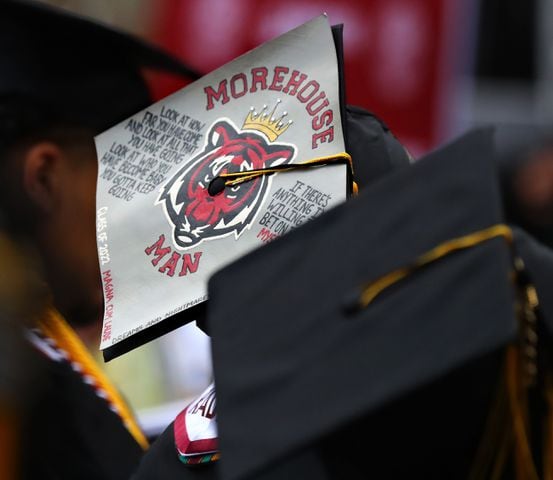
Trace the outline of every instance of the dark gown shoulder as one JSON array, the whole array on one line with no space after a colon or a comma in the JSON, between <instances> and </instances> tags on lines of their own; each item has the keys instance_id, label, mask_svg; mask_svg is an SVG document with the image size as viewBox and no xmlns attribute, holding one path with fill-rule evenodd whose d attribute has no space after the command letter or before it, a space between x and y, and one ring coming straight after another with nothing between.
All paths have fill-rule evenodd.
<instances>
[{"instance_id":1,"label":"dark gown shoulder","mask_svg":"<svg viewBox=\"0 0 553 480\"><path fill-rule=\"evenodd\" d=\"M124 426L119 416L110 410L107 402L98 396L92 387L84 382L81 376L66 361L54 361L36 350L33 354L38 375L23 427L21 455L23 472L21 478L32 479L127 480L136 468L143 453L141 448Z\"/></svg>"}]
</instances>

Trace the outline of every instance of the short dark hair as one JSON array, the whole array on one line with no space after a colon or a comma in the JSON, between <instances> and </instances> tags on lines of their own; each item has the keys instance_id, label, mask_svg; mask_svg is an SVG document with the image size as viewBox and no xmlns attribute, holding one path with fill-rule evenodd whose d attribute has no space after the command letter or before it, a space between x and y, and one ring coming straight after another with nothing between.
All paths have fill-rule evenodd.
<instances>
[{"instance_id":1,"label":"short dark hair","mask_svg":"<svg viewBox=\"0 0 553 480\"><path fill-rule=\"evenodd\" d=\"M71 122L58 114L56 109L30 96L19 94L5 94L0 96L0 162L4 162L6 157L12 150L45 140L49 140L64 146L75 143L91 142L95 132L88 128Z\"/></svg>"}]
</instances>

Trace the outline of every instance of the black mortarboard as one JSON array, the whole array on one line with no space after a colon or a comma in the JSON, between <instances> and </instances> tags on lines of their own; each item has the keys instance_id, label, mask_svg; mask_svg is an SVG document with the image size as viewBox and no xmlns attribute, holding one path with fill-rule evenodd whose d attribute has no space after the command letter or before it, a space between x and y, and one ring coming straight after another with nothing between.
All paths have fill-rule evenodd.
<instances>
[{"instance_id":1,"label":"black mortarboard","mask_svg":"<svg viewBox=\"0 0 553 480\"><path fill-rule=\"evenodd\" d=\"M530 299L514 288L511 230L503 224L494 168L491 131L478 131L367 188L357 199L339 207L216 274L210 282L208 324L212 337L223 479L267 478L467 478L469 471L487 474L498 458L499 440L508 438L510 422L487 415L492 411L506 413L504 384L499 382L504 368L504 347L518 338L516 303L532 311ZM526 287L523 274L514 276Z\"/></svg>"},{"instance_id":2,"label":"black mortarboard","mask_svg":"<svg viewBox=\"0 0 553 480\"><path fill-rule=\"evenodd\" d=\"M2 0L0 6L0 94L24 94L55 108L56 113L66 120L101 131L115 124L149 105L152 101L141 71L145 67L196 79L197 74L177 60L139 39L88 20L36 2L18 0Z\"/></svg>"}]
</instances>

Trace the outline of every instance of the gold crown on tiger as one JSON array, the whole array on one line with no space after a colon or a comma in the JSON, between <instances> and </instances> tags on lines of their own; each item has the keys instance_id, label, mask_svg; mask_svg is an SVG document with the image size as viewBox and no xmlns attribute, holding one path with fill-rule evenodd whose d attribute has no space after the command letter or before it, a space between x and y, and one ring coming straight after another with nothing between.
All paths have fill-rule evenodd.
<instances>
[{"instance_id":1,"label":"gold crown on tiger","mask_svg":"<svg viewBox=\"0 0 553 480\"><path fill-rule=\"evenodd\" d=\"M264 133L268 138L270 142L274 142L280 135L286 131L293 122L290 120L284 123L284 117L288 116L285 110L278 118L274 115L281 101L279 98L274 107L270 113L267 105L264 105L260 112L257 112L254 107L251 107L242 127L243 130L255 130Z\"/></svg>"}]
</instances>

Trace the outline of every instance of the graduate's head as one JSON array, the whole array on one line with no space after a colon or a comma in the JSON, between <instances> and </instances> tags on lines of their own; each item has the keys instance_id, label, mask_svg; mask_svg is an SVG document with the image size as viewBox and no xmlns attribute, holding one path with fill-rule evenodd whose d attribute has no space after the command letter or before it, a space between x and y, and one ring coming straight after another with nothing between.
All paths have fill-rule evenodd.
<instances>
[{"instance_id":1,"label":"graduate's head","mask_svg":"<svg viewBox=\"0 0 553 480\"><path fill-rule=\"evenodd\" d=\"M0 172L2 180L0 199L2 208L6 213L8 227L19 238L31 244L39 255L44 272L44 277L50 286L55 304L72 322L86 322L98 319L102 309L102 299L95 239L95 192L97 165L92 130L88 127L66 121L42 103L29 97L17 95L0 95Z\"/></svg>"},{"instance_id":2,"label":"graduate's head","mask_svg":"<svg viewBox=\"0 0 553 480\"><path fill-rule=\"evenodd\" d=\"M95 190L97 167L94 136L148 106L153 99L144 76L144 69L160 70L190 79L196 75L181 63L155 48L126 34L36 2L21 0L1 0L0 5L0 144L1 201L9 215L8 221L11 229L34 245L41 258L46 279L50 285L56 306L73 322L97 319L102 306L102 299L95 239Z\"/></svg>"}]
</instances>

